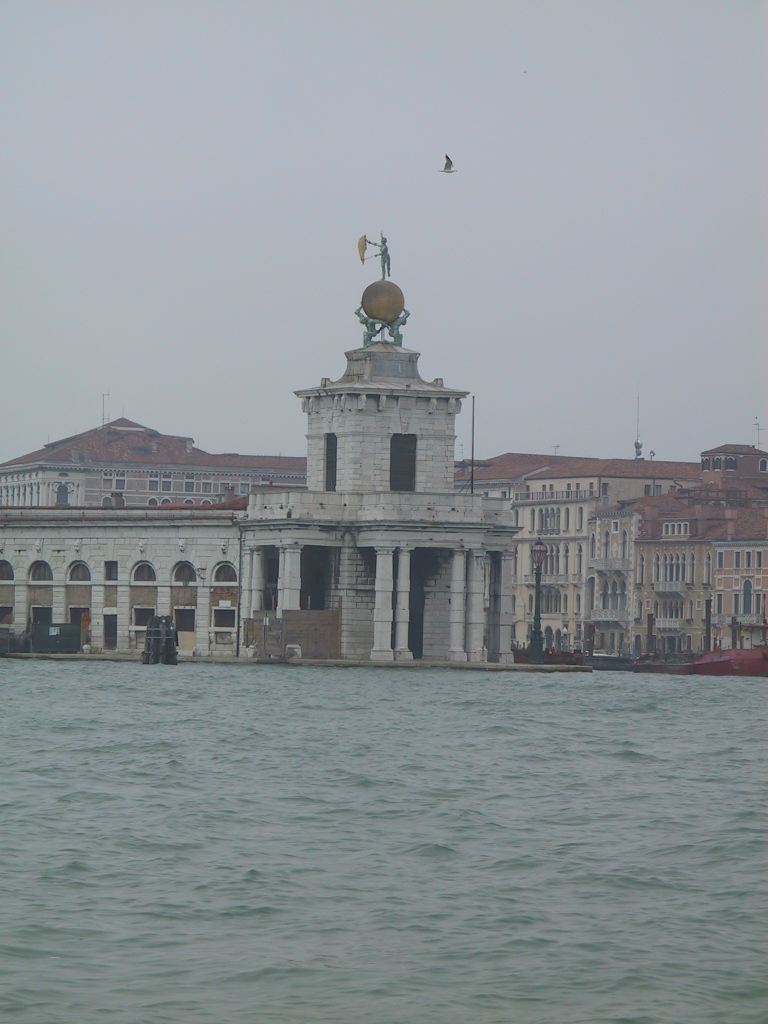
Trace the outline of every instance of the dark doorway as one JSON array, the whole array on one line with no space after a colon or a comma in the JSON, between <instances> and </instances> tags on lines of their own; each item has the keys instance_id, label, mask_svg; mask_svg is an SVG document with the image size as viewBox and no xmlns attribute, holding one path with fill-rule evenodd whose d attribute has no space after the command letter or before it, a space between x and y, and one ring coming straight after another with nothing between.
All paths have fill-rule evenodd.
<instances>
[{"instance_id":1,"label":"dark doorway","mask_svg":"<svg viewBox=\"0 0 768 1024\"><path fill-rule=\"evenodd\" d=\"M437 571L438 559L436 551L428 549L415 549L411 557L410 599L408 645L415 659L423 659L424 645L424 623L426 588L427 582L434 577Z\"/></svg>"},{"instance_id":2,"label":"dark doorway","mask_svg":"<svg viewBox=\"0 0 768 1024\"><path fill-rule=\"evenodd\" d=\"M264 611L274 611L277 606L277 596L279 569L279 552L277 547L269 546L264 548L264 562L263 562L265 586L264 599Z\"/></svg>"},{"instance_id":3,"label":"dark doorway","mask_svg":"<svg viewBox=\"0 0 768 1024\"><path fill-rule=\"evenodd\" d=\"M301 582L300 609L318 611L327 609L327 600L330 576L330 564L331 548L307 545L302 548L301 557Z\"/></svg>"},{"instance_id":4,"label":"dark doorway","mask_svg":"<svg viewBox=\"0 0 768 1024\"><path fill-rule=\"evenodd\" d=\"M114 650L117 646L117 615L113 614L104 614L104 650Z\"/></svg>"},{"instance_id":5,"label":"dark doorway","mask_svg":"<svg viewBox=\"0 0 768 1024\"><path fill-rule=\"evenodd\" d=\"M33 606L31 610L31 619L32 625L52 625L52 607Z\"/></svg>"},{"instance_id":6,"label":"dark doorway","mask_svg":"<svg viewBox=\"0 0 768 1024\"><path fill-rule=\"evenodd\" d=\"M70 623L81 627L83 615L90 610L89 609L80 607L70 607L69 614Z\"/></svg>"},{"instance_id":7,"label":"dark doorway","mask_svg":"<svg viewBox=\"0 0 768 1024\"><path fill-rule=\"evenodd\" d=\"M416 455L417 439L415 434L393 434L391 438L390 451L390 490L398 492L414 492L416 488Z\"/></svg>"}]
</instances>

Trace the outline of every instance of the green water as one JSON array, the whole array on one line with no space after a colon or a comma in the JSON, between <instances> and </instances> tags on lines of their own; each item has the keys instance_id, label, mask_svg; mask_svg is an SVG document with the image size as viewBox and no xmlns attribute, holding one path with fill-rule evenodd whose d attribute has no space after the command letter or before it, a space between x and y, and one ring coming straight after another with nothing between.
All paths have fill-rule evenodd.
<instances>
[{"instance_id":1,"label":"green water","mask_svg":"<svg viewBox=\"0 0 768 1024\"><path fill-rule=\"evenodd\" d=\"M133 665L0 661L2 720L0 727L0 1019L23 1024L237 1024L275 1022L489 1024L765 1024L768 1018L765 934L768 898L765 820L766 681L611 674L558 676L432 671Z\"/></svg>"}]
</instances>

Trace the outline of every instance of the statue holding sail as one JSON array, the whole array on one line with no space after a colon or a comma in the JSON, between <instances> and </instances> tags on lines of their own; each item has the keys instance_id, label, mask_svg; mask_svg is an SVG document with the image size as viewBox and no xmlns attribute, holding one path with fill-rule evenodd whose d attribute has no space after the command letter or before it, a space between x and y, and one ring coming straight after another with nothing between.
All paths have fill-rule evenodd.
<instances>
[{"instance_id":1,"label":"statue holding sail","mask_svg":"<svg viewBox=\"0 0 768 1024\"><path fill-rule=\"evenodd\" d=\"M371 242L364 233L357 241L358 255L362 264L368 259L379 258L381 266L381 279L373 282L364 289L360 307L355 311L360 322L364 327L364 348L379 342L403 346L401 329L411 314L405 307L403 294L399 286L390 280L390 257L386 235L380 233L380 242ZM368 246L374 247L377 251L367 255Z\"/></svg>"}]
</instances>

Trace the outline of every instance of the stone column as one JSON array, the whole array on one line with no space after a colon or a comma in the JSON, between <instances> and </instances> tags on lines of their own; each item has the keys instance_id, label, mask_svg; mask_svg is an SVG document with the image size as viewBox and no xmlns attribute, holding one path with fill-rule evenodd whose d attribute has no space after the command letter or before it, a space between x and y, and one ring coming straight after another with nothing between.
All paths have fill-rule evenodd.
<instances>
[{"instance_id":1,"label":"stone column","mask_svg":"<svg viewBox=\"0 0 768 1024\"><path fill-rule=\"evenodd\" d=\"M514 618L512 610L512 602L514 591L514 568L513 553L504 551L501 556L499 607L499 631L500 635L499 648L499 663L511 664L514 660L511 648L511 634Z\"/></svg>"},{"instance_id":2,"label":"stone column","mask_svg":"<svg viewBox=\"0 0 768 1024\"><path fill-rule=\"evenodd\" d=\"M166 616L171 614L171 586L167 585L158 585L157 589L156 608L156 614L159 616Z\"/></svg>"},{"instance_id":3,"label":"stone column","mask_svg":"<svg viewBox=\"0 0 768 1024\"><path fill-rule=\"evenodd\" d=\"M197 597L195 625L196 629L195 646L197 656L208 656L210 652L211 613L210 608L210 584L207 579L198 583L197 590Z\"/></svg>"},{"instance_id":4,"label":"stone column","mask_svg":"<svg viewBox=\"0 0 768 1024\"><path fill-rule=\"evenodd\" d=\"M66 584L60 583L54 583L52 587L52 623L63 623L68 621L66 602Z\"/></svg>"},{"instance_id":5,"label":"stone column","mask_svg":"<svg viewBox=\"0 0 768 1024\"><path fill-rule=\"evenodd\" d=\"M265 585L264 564L264 555L262 546L251 549L250 610L251 617L264 610L264 589Z\"/></svg>"},{"instance_id":6,"label":"stone column","mask_svg":"<svg viewBox=\"0 0 768 1024\"><path fill-rule=\"evenodd\" d=\"M410 583L411 553L410 549L402 547L398 551L398 566L396 590L395 627L395 645L394 656L395 660L409 661L413 659L413 655L408 646L410 607Z\"/></svg>"},{"instance_id":7,"label":"stone column","mask_svg":"<svg viewBox=\"0 0 768 1024\"><path fill-rule=\"evenodd\" d=\"M394 661L392 645L392 629L393 613L392 602L393 580L393 548L376 547L375 603L373 615L374 632L373 647L370 655L371 661Z\"/></svg>"},{"instance_id":8,"label":"stone column","mask_svg":"<svg viewBox=\"0 0 768 1024\"><path fill-rule=\"evenodd\" d=\"M301 579L301 544L288 544L281 548L280 573L278 584L278 618L286 610L296 610L300 608Z\"/></svg>"},{"instance_id":9,"label":"stone column","mask_svg":"<svg viewBox=\"0 0 768 1024\"><path fill-rule=\"evenodd\" d=\"M27 627L28 607L28 585L25 579L15 582L14 593L14 602L13 625L14 633L19 634L26 631Z\"/></svg>"},{"instance_id":10,"label":"stone column","mask_svg":"<svg viewBox=\"0 0 768 1024\"><path fill-rule=\"evenodd\" d=\"M92 650L101 651L103 647L104 634L103 623L104 589L104 561L100 560L93 572L92 577L90 615L91 613L90 636Z\"/></svg>"},{"instance_id":11,"label":"stone column","mask_svg":"<svg viewBox=\"0 0 768 1024\"><path fill-rule=\"evenodd\" d=\"M465 592L466 552L462 549L454 549L452 559L450 593L450 614L449 618L450 632L450 644L448 655L450 661L462 662L467 660L465 649Z\"/></svg>"},{"instance_id":12,"label":"stone column","mask_svg":"<svg viewBox=\"0 0 768 1024\"><path fill-rule=\"evenodd\" d=\"M485 625L484 594L484 573L485 557L483 552L479 550L470 550L468 560L466 636L467 642L466 646L467 660L471 662L479 662L484 660L483 644Z\"/></svg>"},{"instance_id":13,"label":"stone column","mask_svg":"<svg viewBox=\"0 0 768 1024\"><path fill-rule=\"evenodd\" d=\"M276 594L275 613L278 618L281 616L283 604L283 593L285 577L285 571L284 567L285 561L285 548L282 546L278 546L278 572L276 590Z\"/></svg>"},{"instance_id":14,"label":"stone column","mask_svg":"<svg viewBox=\"0 0 768 1024\"><path fill-rule=\"evenodd\" d=\"M118 581L117 588L117 631L116 650L122 652L128 652L130 648L130 626L132 626L130 600L130 585L128 581L128 565L124 569L121 563L120 572L125 575L125 581ZM141 634L141 644L143 644L143 634Z\"/></svg>"}]
</instances>

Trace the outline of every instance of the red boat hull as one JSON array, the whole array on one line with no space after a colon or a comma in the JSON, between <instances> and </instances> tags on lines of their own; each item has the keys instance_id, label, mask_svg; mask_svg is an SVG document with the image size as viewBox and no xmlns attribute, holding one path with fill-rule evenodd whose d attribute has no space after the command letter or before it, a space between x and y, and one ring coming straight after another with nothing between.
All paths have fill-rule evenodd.
<instances>
[{"instance_id":1,"label":"red boat hull","mask_svg":"<svg viewBox=\"0 0 768 1024\"><path fill-rule=\"evenodd\" d=\"M749 676L768 677L768 648L718 650L709 652L696 659L692 667L693 674L702 675Z\"/></svg>"}]
</instances>

